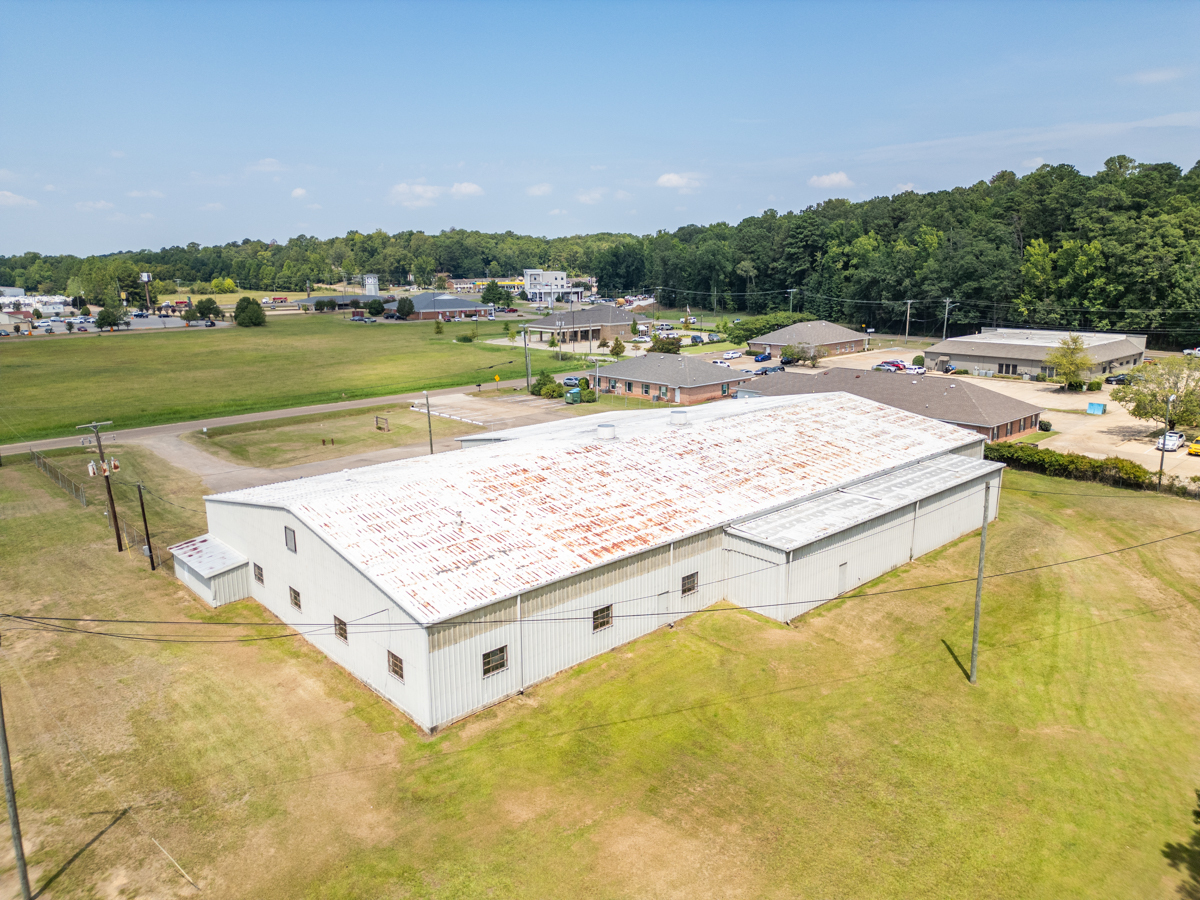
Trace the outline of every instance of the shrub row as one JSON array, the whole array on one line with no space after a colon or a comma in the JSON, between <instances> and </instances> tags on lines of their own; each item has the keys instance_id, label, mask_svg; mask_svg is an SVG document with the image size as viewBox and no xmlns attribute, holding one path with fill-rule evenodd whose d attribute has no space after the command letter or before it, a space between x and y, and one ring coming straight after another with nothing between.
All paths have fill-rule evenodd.
<instances>
[{"instance_id":1,"label":"shrub row","mask_svg":"<svg viewBox=\"0 0 1200 900\"><path fill-rule=\"evenodd\" d=\"M1063 453L1023 443L995 442L985 445L985 459L1002 462L1013 468L1033 471L1052 476L1095 482L1117 486L1144 488L1152 482L1152 473L1142 465L1119 457L1110 457L1100 460L1074 453Z\"/></svg>"}]
</instances>

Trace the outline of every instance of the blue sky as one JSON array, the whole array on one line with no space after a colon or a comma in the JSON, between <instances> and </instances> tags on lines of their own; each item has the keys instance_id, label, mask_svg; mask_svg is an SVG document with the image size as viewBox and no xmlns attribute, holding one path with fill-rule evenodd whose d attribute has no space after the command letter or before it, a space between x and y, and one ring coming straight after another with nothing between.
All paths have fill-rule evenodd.
<instances>
[{"instance_id":1,"label":"blue sky","mask_svg":"<svg viewBox=\"0 0 1200 900\"><path fill-rule=\"evenodd\" d=\"M910 188L923 192L972 183L1006 168L1022 174L1044 162L1067 162L1090 174L1116 153L1191 167L1200 155L1200 3L659 3L644 1L600 3L0 3L6 34L2 80L5 120L0 148L0 252L88 253L151 247L376 229L437 231L452 227L551 235L607 231L642 233L803 207L834 196L860 199Z\"/></svg>"}]
</instances>

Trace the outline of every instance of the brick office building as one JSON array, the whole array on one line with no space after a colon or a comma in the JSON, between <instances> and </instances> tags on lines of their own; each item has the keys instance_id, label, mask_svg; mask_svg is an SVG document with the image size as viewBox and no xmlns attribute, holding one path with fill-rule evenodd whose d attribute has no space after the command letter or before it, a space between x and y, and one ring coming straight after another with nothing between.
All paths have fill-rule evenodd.
<instances>
[{"instance_id":1,"label":"brick office building","mask_svg":"<svg viewBox=\"0 0 1200 900\"><path fill-rule=\"evenodd\" d=\"M698 358L679 354L648 353L644 356L625 360L603 368L598 376L599 389L603 392L668 403L687 405L734 397L739 386L751 381L752 376L748 373L716 365Z\"/></svg>"},{"instance_id":2,"label":"brick office building","mask_svg":"<svg viewBox=\"0 0 1200 900\"><path fill-rule=\"evenodd\" d=\"M773 332L749 340L747 345L751 353L758 354L769 351L778 359L783 348L789 345L823 347L829 356L836 356L859 352L865 349L867 336L836 324L821 320L795 323Z\"/></svg>"}]
</instances>

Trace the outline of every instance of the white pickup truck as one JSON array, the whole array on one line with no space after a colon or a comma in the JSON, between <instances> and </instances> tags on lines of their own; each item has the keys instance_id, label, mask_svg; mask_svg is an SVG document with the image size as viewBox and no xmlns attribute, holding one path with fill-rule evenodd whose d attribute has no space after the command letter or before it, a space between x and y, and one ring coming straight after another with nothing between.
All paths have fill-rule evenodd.
<instances>
[{"instance_id":1,"label":"white pickup truck","mask_svg":"<svg viewBox=\"0 0 1200 900\"><path fill-rule=\"evenodd\" d=\"M1190 349L1185 349L1182 351L1185 356L1192 357L1200 357L1200 348L1192 348Z\"/></svg>"}]
</instances>

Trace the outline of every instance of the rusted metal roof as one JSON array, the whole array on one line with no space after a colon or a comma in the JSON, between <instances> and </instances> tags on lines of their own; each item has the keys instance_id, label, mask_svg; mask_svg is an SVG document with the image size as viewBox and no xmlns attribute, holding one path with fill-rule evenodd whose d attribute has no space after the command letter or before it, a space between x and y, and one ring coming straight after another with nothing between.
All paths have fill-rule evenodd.
<instances>
[{"instance_id":1,"label":"rusted metal roof","mask_svg":"<svg viewBox=\"0 0 1200 900\"><path fill-rule=\"evenodd\" d=\"M205 500L286 508L313 529L421 623L436 622L641 551L801 501L823 491L917 463L982 439L955 427L843 393L718 403L689 409L686 426L670 425L670 410L650 410L636 416L622 416L615 441L597 439L598 416L565 420L554 431L512 441L210 496Z\"/></svg>"},{"instance_id":2,"label":"rusted metal roof","mask_svg":"<svg viewBox=\"0 0 1200 900\"><path fill-rule=\"evenodd\" d=\"M168 548L173 556L184 561L188 567L207 578L214 576L246 564L247 558L211 534L207 534L179 543Z\"/></svg>"}]
</instances>

